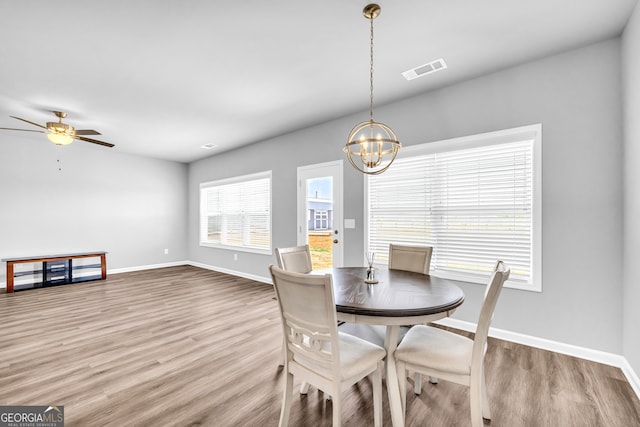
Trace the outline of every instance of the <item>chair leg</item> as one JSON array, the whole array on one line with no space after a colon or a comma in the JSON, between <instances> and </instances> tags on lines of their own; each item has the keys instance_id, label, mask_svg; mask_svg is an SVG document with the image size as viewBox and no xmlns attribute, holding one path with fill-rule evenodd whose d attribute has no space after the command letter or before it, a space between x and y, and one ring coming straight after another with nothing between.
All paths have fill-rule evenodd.
<instances>
[{"instance_id":1,"label":"chair leg","mask_svg":"<svg viewBox=\"0 0 640 427\"><path fill-rule=\"evenodd\" d=\"M279 366L284 366L285 362L286 354L286 350L285 348L286 344L284 340L283 340L281 348L281 357L279 362Z\"/></svg>"},{"instance_id":2,"label":"chair leg","mask_svg":"<svg viewBox=\"0 0 640 427\"><path fill-rule=\"evenodd\" d=\"M335 427L340 427L341 423L341 394L338 390L333 397L332 401L333 419L332 426Z\"/></svg>"},{"instance_id":3,"label":"chair leg","mask_svg":"<svg viewBox=\"0 0 640 427\"><path fill-rule=\"evenodd\" d=\"M483 373L481 377L482 400L482 417L487 420L491 420L491 416L489 402L487 394L486 383L486 381L484 373Z\"/></svg>"},{"instance_id":4,"label":"chair leg","mask_svg":"<svg viewBox=\"0 0 640 427\"><path fill-rule=\"evenodd\" d=\"M414 372L413 378L414 380L414 394L419 395L421 394L422 386L422 374L418 372Z\"/></svg>"},{"instance_id":5,"label":"chair leg","mask_svg":"<svg viewBox=\"0 0 640 427\"><path fill-rule=\"evenodd\" d=\"M403 418L406 422L406 395L407 379L406 364L396 359L396 366L398 382L398 385L400 393L400 399L402 407L401 410L402 410Z\"/></svg>"},{"instance_id":6,"label":"chair leg","mask_svg":"<svg viewBox=\"0 0 640 427\"><path fill-rule=\"evenodd\" d=\"M300 394L305 395L307 395L310 387L310 384L306 382L302 382L300 386Z\"/></svg>"},{"instance_id":7,"label":"chair leg","mask_svg":"<svg viewBox=\"0 0 640 427\"><path fill-rule=\"evenodd\" d=\"M287 427L288 425L291 403L293 387L293 381L294 377L291 373L287 372L286 374L285 385L283 396L283 400L280 417L279 427Z\"/></svg>"},{"instance_id":8,"label":"chair leg","mask_svg":"<svg viewBox=\"0 0 640 427\"><path fill-rule=\"evenodd\" d=\"M483 427L482 408L483 405L482 400L483 391L482 393L482 378L481 380L482 375L472 375L470 379L470 403L471 421L472 427Z\"/></svg>"},{"instance_id":9,"label":"chair leg","mask_svg":"<svg viewBox=\"0 0 640 427\"><path fill-rule=\"evenodd\" d=\"M381 360L378 364L377 369L373 372L372 377L373 392L374 414L374 427L382 427L382 417L383 413L382 400L382 373L384 365Z\"/></svg>"},{"instance_id":10,"label":"chair leg","mask_svg":"<svg viewBox=\"0 0 640 427\"><path fill-rule=\"evenodd\" d=\"M414 392L417 396L421 394L422 386L422 374L418 373L419 372L414 372ZM430 376L428 377L430 385L431 384L438 384L438 379L434 377Z\"/></svg>"}]
</instances>

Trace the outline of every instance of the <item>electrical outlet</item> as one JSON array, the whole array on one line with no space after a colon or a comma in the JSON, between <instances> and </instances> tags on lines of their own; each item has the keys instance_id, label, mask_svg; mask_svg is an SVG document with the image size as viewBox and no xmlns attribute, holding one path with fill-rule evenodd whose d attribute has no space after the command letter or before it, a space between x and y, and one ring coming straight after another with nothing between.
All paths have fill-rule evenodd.
<instances>
[{"instance_id":1,"label":"electrical outlet","mask_svg":"<svg viewBox=\"0 0 640 427\"><path fill-rule=\"evenodd\" d=\"M234 261L237 261L238 259L238 255L236 252L234 255Z\"/></svg>"},{"instance_id":2,"label":"electrical outlet","mask_svg":"<svg viewBox=\"0 0 640 427\"><path fill-rule=\"evenodd\" d=\"M167 255L169 254L169 249L167 248L164 249L164 254Z\"/></svg>"}]
</instances>

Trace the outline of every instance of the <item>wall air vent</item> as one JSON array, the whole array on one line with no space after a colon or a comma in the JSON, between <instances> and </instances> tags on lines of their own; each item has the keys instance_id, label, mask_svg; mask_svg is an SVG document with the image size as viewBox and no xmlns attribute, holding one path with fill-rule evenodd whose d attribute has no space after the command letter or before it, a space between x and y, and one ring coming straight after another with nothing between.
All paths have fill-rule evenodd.
<instances>
[{"instance_id":1,"label":"wall air vent","mask_svg":"<svg viewBox=\"0 0 640 427\"><path fill-rule=\"evenodd\" d=\"M441 58L436 60L407 71L403 72L402 75L408 80L410 80L445 69L447 66L443 58Z\"/></svg>"}]
</instances>

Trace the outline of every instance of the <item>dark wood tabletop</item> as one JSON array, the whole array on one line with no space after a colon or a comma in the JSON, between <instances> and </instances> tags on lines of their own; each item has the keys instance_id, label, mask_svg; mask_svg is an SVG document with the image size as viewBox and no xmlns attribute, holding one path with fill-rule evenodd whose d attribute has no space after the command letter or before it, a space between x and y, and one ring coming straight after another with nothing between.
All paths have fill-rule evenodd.
<instances>
[{"instance_id":1,"label":"dark wood tabletop","mask_svg":"<svg viewBox=\"0 0 640 427\"><path fill-rule=\"evenodd\" d=\"M376 268L377 284L365 284L367 267L343 267L313 271L317 274L328 273L332 274L336 307L338 312L367 316L396 317L423 316L454 310L464 302L464 294L458 285L460 282L428 275L398 270L390 270L384 267Z\"/></svg>"}]
</instances>

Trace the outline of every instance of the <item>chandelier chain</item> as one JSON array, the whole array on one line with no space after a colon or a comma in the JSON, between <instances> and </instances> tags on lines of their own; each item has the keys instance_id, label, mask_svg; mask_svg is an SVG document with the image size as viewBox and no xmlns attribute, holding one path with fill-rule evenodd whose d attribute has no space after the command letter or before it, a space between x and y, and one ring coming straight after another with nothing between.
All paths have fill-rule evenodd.
<instances>
[{"instance_id":1,"label":"chandelier chain","mask_svg":"<svg viewBox=\"0 0 640 427\"><path fill-rule=\"evenodd\" d=\"M374 17L372 16L370 19L370 121L374 122L373 121L373 72L374 42L373 21Z\"/></svg>"}]
</instances>

